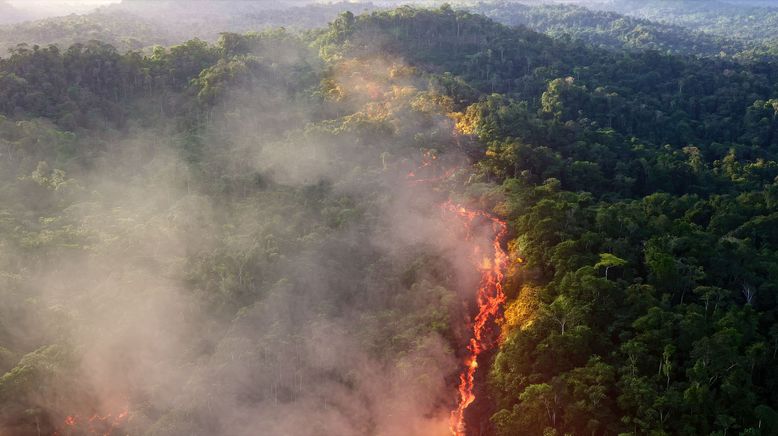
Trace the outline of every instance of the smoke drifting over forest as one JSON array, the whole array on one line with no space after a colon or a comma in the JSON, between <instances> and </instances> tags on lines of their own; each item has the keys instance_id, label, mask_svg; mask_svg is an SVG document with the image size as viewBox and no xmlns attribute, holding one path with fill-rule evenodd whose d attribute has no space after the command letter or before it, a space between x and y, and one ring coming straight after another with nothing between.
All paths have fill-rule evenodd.
<instances>
[{"instance_id":1,"label":"smoke drifting over forest","mask_svg":"<svg viewBox=\"0 0 778 436\"><path fill-rule=\"evenodd\" d=\"M465 341L465 302L472 300L478 279L463 232L439 207L446 195L408 181L407 173L420 164L426 144L441 144L440 160L459 163L465 159L452 136L454 125L441 106L418 107L428 84L400 60L376 56L342 63L328 72L313 51L290 38L232 41L247 46L261 75L225 90L205 84L198 98L214 102L194 137L182 137L166 114L150 128L134 121L107 137L70 137L68 147L87 158L53 167L44 154L23 158L42 161L15 190L5 190L3 200L20 204L30 214L61 213L41 220L36 238L60 238L53 248L38 255L30 252L38 242L20 242L19 254L9 244L2 252L4 265L31 262L10 288L35 295L35 303L17 312L6 342L25 349L35 344L61 344L38 349L36 357L55 369L42 371L43 386L30 392L6 392L21 397L20 406L37 409L39 424L63 434L92 430L87 417L126 414L114 427L130 433L212 435L441 435L449 433L449 414L455 399L452 386L460 363L452 346ZM300 93L299 85L317 86L323 78L337 104L318 101ZM136 103L146 112L166 102L142 97ZM5 424L2 434L22 432L28 422ZM9 156L7 164L25 168L32 164ZM239 49L224 39L224 49ZM490 237L486 227L482 236L485 245Z\"/></svg>"},{"instance_id":2,"label":"smoke drifting over forest","mask_svg":"<svg viewBox=\"0 0 778 436\"><path fill-rule=\"evenodd\" d=\"M397 2L347 3L231 1L131 0L100 5L74 2L1 2L0 52L0 436L167 435L224 436L466 436L662 434L778 434L778 287L778 43L778 10L692 0L594 1L576 5L456 2L428 8L426 1L399 8Z\"/></svg>"}]
</instances>

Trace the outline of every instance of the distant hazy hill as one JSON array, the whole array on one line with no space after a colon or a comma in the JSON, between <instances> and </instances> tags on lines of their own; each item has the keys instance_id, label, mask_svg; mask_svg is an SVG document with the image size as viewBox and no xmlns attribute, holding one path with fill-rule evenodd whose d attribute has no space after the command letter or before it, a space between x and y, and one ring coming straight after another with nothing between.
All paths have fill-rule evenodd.
<instances>
[{"instance_id":1,"label":"distant hazy hill","mask_svg":"<svg viewBox=\"0 0 778 436\"><path fill-rule=\"evenodd\" d=\"M119 4L112 7L131 8L141 8L155 10L162 10L174 8L178 8L180 13L187 15L196 14L234 14L236 10L272 10L283 9L295 6L302 6L315 2L312 0L277 0L272 2L263 0L220 0L216 1L166 0L124 0Z\"/></svg>"},{"instance_id":2,"label":"distant hazy hill","mask_svg":"<svg viewBox=\"0 0 778 436\"><path fill-rule=\"evenodd\" d=\"M176 34L183 40L195 36L209 40L215 39L221 31L244 32L264 29L270 27L284 27L296 29L308 29L324 26L333 20L339 13L349 10L356 14L376 9L375 5L369 2L361 3L344 2L328 4L313 4L308 0L281 0L272 2L237 0L207 1L165 0L124 0L122 3L105 8L105 10L128 12L165 26L170 31Z\"/></svg>"},{"instance_id":3,"label":"distant hazy hill","mask_svg":"<svg viewBox=\"0 0 778 436\"><path fill-rule=\"evenodd\" d=\"M294 6L304 2L292 1L274 3L272 7L265 2L241 1L197 2L132 0L103 8L90 14L59 17L8 25L0 25L0 56L5 56L9 49L20 43L43 46L54 44L65 47L77 42L97 40L111 44L121 51L138 50L155 45L171 45L196 37L208 40L215 40L221 32L242 32L257 31L273 27L284 27L294 29L307 29L325 26L340 13L347 10L359 13L374 9L375 5L368 3L361 4L343 3L320 5Z\"/></svg>"},{"instance_id":4,"label":"distant hazy hill","mask_svg":"<svg viewBox=\"0 0 778 436\"><path fill-rule=\"evenodd\" d=\"M0 24L6 24L21 21L28 18L25 14L12 6L5 1L4 0L0 0Z\"/></svg>"},{"instance_id":5,"label":"distant hazy hill","mask_svg":"<svg viewBox=\"0 0 778 436\"><path fill-rule=\"evenodd\" d=\"M484 14L497 21L511 26L522 25L534 30L557 37L567 35L593 45L608 48L620 48L638 50L650 49L670 53L716 56L723 52L731 55L748 48L749 44L743 41L729 39L688 29L679 25L663 23L642 18L633 17L610 11L589 9L581 6L565 4L550 4L530 5L519 3L500 2L491 4L487 3L478 4L472 11Z\"/></svg>"},{"instance_id":6,"label":"distant hazy hill","mask_svg":"<svg viewBox=\"0 0 778 436\"><path fill-rule=\"evenodd\" d=\"M770 41L778 38L778 1L762 1L678 0L673 1L661 0L614 0L593 3L596 7L651 20L682 26L697 31L701 31L731 38L739 38L749 41Z\"/></svg>"},{"instance_id":7,"label":"distant hazy hill","mask_svg":"<svg viewBox=\"0 0 778 436\"><path fill-rule=\"evenodd\" d=\"M164 26L160 26L147 20L129 13L103 12L97 12L92 14L82 15L72 15L27 22L0 27L0 49L4 56L9 49L20 43L44 46L55 44L65 48L74 43L97 40L111 44L121 51L142 49L144 47L157 44L168 45L176 41L175 37L166 31Z\"/></svg>"}]
</instances>

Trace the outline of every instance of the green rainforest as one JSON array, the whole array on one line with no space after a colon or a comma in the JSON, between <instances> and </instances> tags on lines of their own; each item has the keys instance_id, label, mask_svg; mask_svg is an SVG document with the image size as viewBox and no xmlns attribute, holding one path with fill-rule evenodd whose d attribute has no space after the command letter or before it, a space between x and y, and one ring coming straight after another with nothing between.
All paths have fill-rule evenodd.
<instances>
[{"instance_id":1,"label":"green rainforest","mask_svg":"<svg viewBox=\"0 0 778 436\"><path fill-rule=\"evenodd\" d=\"M236 1L122 0L77 13L51 14L0 1L0 436L351 436L778 435L778 5L761 1L632 0L560 2L330 3Z\"/></svg>"}]
</instances>

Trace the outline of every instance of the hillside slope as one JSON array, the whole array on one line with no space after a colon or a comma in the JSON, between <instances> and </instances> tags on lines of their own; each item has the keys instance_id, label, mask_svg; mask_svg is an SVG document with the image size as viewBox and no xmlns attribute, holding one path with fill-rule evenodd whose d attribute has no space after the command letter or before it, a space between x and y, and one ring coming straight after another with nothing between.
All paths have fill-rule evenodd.
<instances>
[{"instance_id":1,"label":"hillside slope","mask_svg":"<svg viewBox=\"0 0 778 436\"><path fill-rule=\"evenodd\" d=\"M688 0L674 1L652 0L619 0L611 2L593 3L596 7L614 11L624 14L676 25L696 31L704 32L726 38L735 38L747 41L755 41L773 43L778 39L778 6L771 2L766 2L756 5L751 2L727 2L719 0Z\"/></svg>"},{"instance_id":2,"label":"hillside slope","mask_svg":"<svg viewBox=\"0 0 778 436\"><path fill-rule=\"evenodd\" d=\"M522 25L542 33L557 37L569 36L593 45L606 48L636 50L656 50L667 53L706 56L735 55L747 49L759 47L757 42L734 39L726 39L733 35L716 36L691 30L679 25L663 24L659 21L631 17L608 11L599 11L572 5L548 5L530 6L519 3L498 2L493 4L483 3L471 10L483 14L501 23L512 26ZM656 20L660 16L652 16Z\"/></svg>"},{"instance_id":3,"label":"hillside slope","mask_svg":"<svg viewBox=\"0 0 778 436\"><path fill-rule=\"evenodd\" d=\"M75 43L85 43L95 40L110 44L120 51L148 49L156 45L169 46L196 37L209 41L215 41L221 32L239 32L262 31L270 28L281 27L300 31L325 26L340 12L351 10L358 13L375 9L371 3L360 4L344 3L298 5L306 2L292 2L277 4L269 9L264 2L253 2L239 1L228 4L224 2L206 7L210 2L199 2L198 8L189 7L187 2L168 1L164 2L132 1L101 8L96 12L43 19L10 25L0 26L0 56L5 56L9 50L19 44L46 46L54 44L64 49Z\"/></svg>"},{"instance_id":4,"label":"hillside slope","mask_svg":"<svg viewBox=\"0 0 778 436\"><path fill-rule=\"evenodd\" d=\"M776 62L605 49L500 24L486 17L445 6L438 9L402 8L360 15L342 13L326 27L299 35L282 29L244 35L224 33L213 44L197 39L149 53L123 52L96 41L67 48L21 48L0 61L0 365L0 433L27 435L99 431L149 435L282 435L447 435L450 411L456 409L458 374L467 367L475 288L494 262L472 264L472 255L487 248L503 251L505 303L493 343L474 369L475 399L464 411L464 432L492 435L771 434L778 432L778 233L778 66ZM507 239L495 249L489 222L464 226L444 212L467 207L507 223Z\"/></svg>"}]
</instances>

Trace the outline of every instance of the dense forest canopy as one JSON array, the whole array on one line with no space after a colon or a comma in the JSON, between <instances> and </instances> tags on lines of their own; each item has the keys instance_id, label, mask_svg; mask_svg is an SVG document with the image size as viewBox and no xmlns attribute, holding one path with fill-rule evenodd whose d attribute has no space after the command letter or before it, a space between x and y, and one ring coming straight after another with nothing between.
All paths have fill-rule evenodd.
<instances>
[{"instance_id":1,"label":"dense forest canopy","mask_svg":"<svg viewBox=\"0 0 778 436\"><path fill-rule=\"evenodd\" d=\"M725 1L719 0L690 0L676 1L654 0L621 0L598 3L594 0L592 6L663 22L676 24L693 29L721 36L743 38L754 40L775 40L778 36L778 29L775 24L778 19L778 6L773 2Z\"/></svg>"},{"instance_id":2,"label":"dense forest canopy","mask_svg":"<svg viewBox=\"0 0 778 436\"><path fill-rule=\"evenodd\" d=\"M641 18L636 18L609 11L601 11L574 5L560 4L538 5L534 6L503 2L501 3L483 3L472 9L502 23L513 26L521 25L555 37L569 37L581 40L592 45L615 49L644 50L654 50L669 53L704 56L734 56L757 48L763 51L768 49L765 45L754 41L734 38L730 34L718 36L691 29L675 24L666 24Z\"/></svg>"},{"instance_id":3,"label":"dense forest canopy","mask_svg":"<svg viewBox=\"0 0 778 436\"><path fill-rule=\"evenodd\" d=\"M0 28L1 40L35 34L0 58L0 435L136 434L147 435L447 435L470 335L479 273L495 265L471 265L473 252L492 249L493 228L485 217L505 223L503 303L495 332L475 371L475 400L464 413L466 435L778 435L778 63L770 52L769 9L735 35L715 30L739 16L717 3L704 13L691 1L674 2L672 19L629 18L639 5L613 1L619 12L597 12L597 5L493 4L390 8L336 4L259 10L236 21L226 3L213 3L205 16L192 11L189 39L182 21L165 26L130 8L137 0L91 13ZM464 227L441 203L479 211L479 217ZM227 16L210 24L201 17Z\"/></svg>"}]
</instances>

